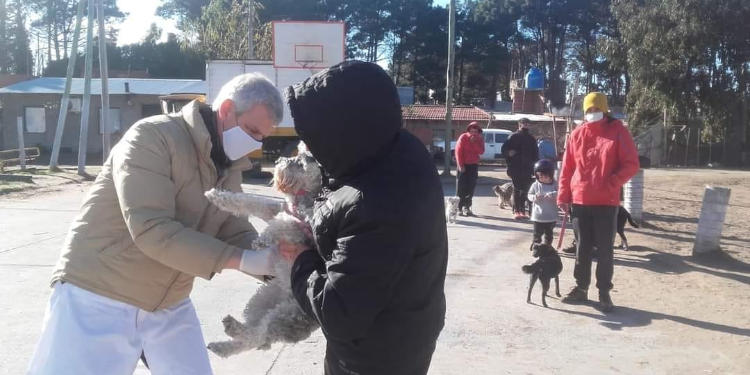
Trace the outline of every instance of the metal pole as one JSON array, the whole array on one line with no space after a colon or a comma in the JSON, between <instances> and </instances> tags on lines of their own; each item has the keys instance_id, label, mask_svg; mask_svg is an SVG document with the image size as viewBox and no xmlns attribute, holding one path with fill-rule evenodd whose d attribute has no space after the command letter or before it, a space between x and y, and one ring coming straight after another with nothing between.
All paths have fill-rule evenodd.
<instances>
[{"instance_id":1,"label":"metal pole","mask_svg":"<svg viewBox=\"0 0 750 375\"><path fill-rule=\"evenodd\" d=\"M87 43L85 61L84 86L80 132L79 137L78 162L78 174L82 176L86 176L85 168L87 149L88 130L91 98L91 80L93 57L93 25L94 5L93 0L88 0L87 27Z\"/></svg>"},{"instance_id":2,"label":"metal pole","mask_svg":"<svg viewBox=\"0 0 750 375\"><path fill-rule=\"evenodd\" d=\"M23 118L22 116L17 116L17 123L18 143L20 166L21 170L26 170L26 159L24 139Z\"/></svg>"},{"instance_id":3,"label":"metal pole","mask_svg":"<svg viewBox=\"0 0 750 375\"><path fill-rule=\"evenodd\" d=\"M452 123L452 96L453 74L455 47L455 0L451 0L449 6L449 22L448 29L449 33L448 48L448 64L447 71L446 94L445 138L444 147L444 168L443 175L450 176L451 149L452 133L453 128Z\"/></svg>"},{"instance_id":4,"label":"metal pole","mask_svg":"<svg viewBox=\"0 0 750 375\"><path fill-rule=\"evenodd\" d=\"M248 24L249 29L248 32L248 59L253 60L255 57L254 51L255 47L254 45L255 17L255 11L254 0L248 0L248 8L249 6L248 13L249 11Z\"/></svg>"},{"instance_id":5,"label":"metal pole","mask_svg":"<svg viewBox=\"0 0 750 375\"><path fill-rule=\"evenodd\" d=\"M684 163L687 168L688 164L689 147L690 135L690 127L689 129L688 127L686 136L685 153L685 161Z\"/></svg>"},{"instance_id":6,"label":"metal pole","mask_svg":"<svg viewBox=\"0 0 750 375\"><path fill-rule=\"evenodd\" d=\"M97 0L97 4L99 51L100 79L101 85L101 95L100 126L103 130L102 141L102 162L106 161L111 149L111 128L109 112L110 107L108 89L108 64L107 49L105 37L104 26L105 20L103 10L103 0Z\"/></svg>"},{"instance_id":7,"label":"metal pole","mask_svg":"<svg viewBox=\"0 0 750 375\"><path fill-rule=\"evenodd\" d=\"M81 21L83 14L83 8L84 0L80 0L78 4L77 12L71 51L69 58L67 70L65 87L60 106L52 153L50 160L49 169L57 169L58 165L58 161L62 138L65 125L73 75L77 56L78 44L80 36Z\"/></svg>"},{"instance_id":8,"label":"metal pole","mask_svg":"<svg viewBox=\"0 0 750 375\"><path fill-rule=\"evenodd\" d=\"M556 159L559 154L558 149L558 142L556 128L556 119L554 115L552 117L553 130L553 134L554 142L553 141L556 157Z\"/></svg>"},{"instance_id":9,"label":"metal pole","mask_svg":"<svg viewBox=\"0 0 750 375\"><path fill-rule=\"evenodd\" d=\"M668 135L667 124L667 111L666 106L663 110L663 122L664 140L663 151L664 159L664 163L665 165L668 161L667 140Z\"/></svg>"},{"instance_id":10,"label":"metal pole","mask_svg":"<svg viewBox=\"0 0 750 375\"><path fill-rule=\"evenodd\" d=\"M701 135L701 130L702 129L698 128L697 141L697 153L696 166L700 167L700 157L701 157L700 153Z\"/></svg>"}]
</instances>

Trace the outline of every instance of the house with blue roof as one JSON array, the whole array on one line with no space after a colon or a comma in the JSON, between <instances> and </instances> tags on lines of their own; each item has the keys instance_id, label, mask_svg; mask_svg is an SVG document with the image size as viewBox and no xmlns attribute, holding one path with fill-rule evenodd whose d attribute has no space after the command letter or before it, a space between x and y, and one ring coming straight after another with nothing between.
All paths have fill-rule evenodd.
<instances>
[{"instance_id":1,"label":"house with blue roof","mask_svg":"<svg viewBox=\"0 0 750 375\"><path fill-rule=\"evenodd\" d=\"M61 100L65 85L65 77L41 77L20 82L0 88L0 151L16 148L18 143L17 118L21 117L23 122L24 140L26 147L38 146L44 151L51 150L54 141ZM130 126L140 119L164 112L160 98L168 95L183 94L206 94L206 81L187 79L110 78L108 82L110 99L110 129L112 129L112 144L114 144ZM84 84L84 78L73 78L71 89L71 98L66 119L61 148L63 152L77 152L81 117L82 99ZM92 79L88 140L88 153L101 152L103 130L100 119L101 99L100 95L101 84L99 79Z\"/></svg>"}]
</instances>

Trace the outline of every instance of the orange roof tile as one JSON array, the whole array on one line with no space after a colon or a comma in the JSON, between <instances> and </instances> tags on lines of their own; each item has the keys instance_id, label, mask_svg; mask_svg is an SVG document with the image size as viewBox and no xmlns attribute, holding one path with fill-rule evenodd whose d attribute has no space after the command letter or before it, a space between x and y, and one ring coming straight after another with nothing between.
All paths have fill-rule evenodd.
<instances>
[{"instance_id":1,"label":"orange roof tile","mask_svg":"<svg viewBox=\"0 0 750 375\"><path fill-rule=\"evenodd\" d=\"M444 105L413 105L411 106L402 106L402 115L404 120L445 120L446 110ZM454 106L452 109L452 119L458 121L485 121L489 120L489 114L486 112L476 107L468 106Z\"/></svg>"}]
</instances>

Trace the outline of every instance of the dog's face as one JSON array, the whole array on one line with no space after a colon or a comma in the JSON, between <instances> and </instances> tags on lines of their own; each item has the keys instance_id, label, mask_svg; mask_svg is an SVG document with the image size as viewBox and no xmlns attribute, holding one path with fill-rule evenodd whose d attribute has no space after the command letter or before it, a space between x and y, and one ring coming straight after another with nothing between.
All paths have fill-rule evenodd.
<instances>
[{"instance_id":1,"label":"dog's face","mask_svg":"<svg viewBox=\"0 0 750 375\"><path fill-rule=\"evenodd\" d=\"M446 203L446 208L448 212L457 212L458 210L459 197L446 197L445 201Z\"/></svg>"},{"instance_id":2,"label":"dog's face","mask_svg":"<svg viewBox=\"0 0 750 375\"><path fill-rule=\"evenodd\" d=\"M283 193L295 195L301 192L316 192L320 190L322 184L322 180L320 168L314 158L308 152L303 152L294 157L282 157L278 159L275 166L273 183L275 188Z\"/></svg>"},{"instance_id":3,"label":"dog's face","mask_svg":"<svg viewBox=\"0 0 750 375\"><path fill-rule=\"evenodd\" d=\"M549 255L556 254L556 250L550 245L545 244L541 243L535 243L532 248L533 252L532 253L533 257L537 258L544 257Z\"/></svg>"},{"instance_id":4,"label":"dog's face","mask_svg":"<svg viewBox=\"0 0 750 375\"><path fill-rule=\"evenodd\" d=\"M505 184L493 186L493 192L494 192L496 196L503 198L509 198L513 193L513 187L512 183L505 183Z\"/></svg>"}]
</instances>

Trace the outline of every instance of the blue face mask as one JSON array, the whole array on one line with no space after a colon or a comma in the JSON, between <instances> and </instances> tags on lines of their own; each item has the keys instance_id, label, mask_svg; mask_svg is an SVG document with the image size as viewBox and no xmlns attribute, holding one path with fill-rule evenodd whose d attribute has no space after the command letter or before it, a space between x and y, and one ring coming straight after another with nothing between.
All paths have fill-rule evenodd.
<instances>
[{"instance_id":1,"label":"blue face mask","mask_svg":"<svg viewBox=\"0 0 750 375\"><path fill-rule=\"evenodd\" d=\"M239 126L235 126L223 132L223 136L222 140L224 152L229 159L233 161L237 160L256 150L261 149L262 145L262 142L256 140L249 135Z\"/></svg>"}]
</instances>

